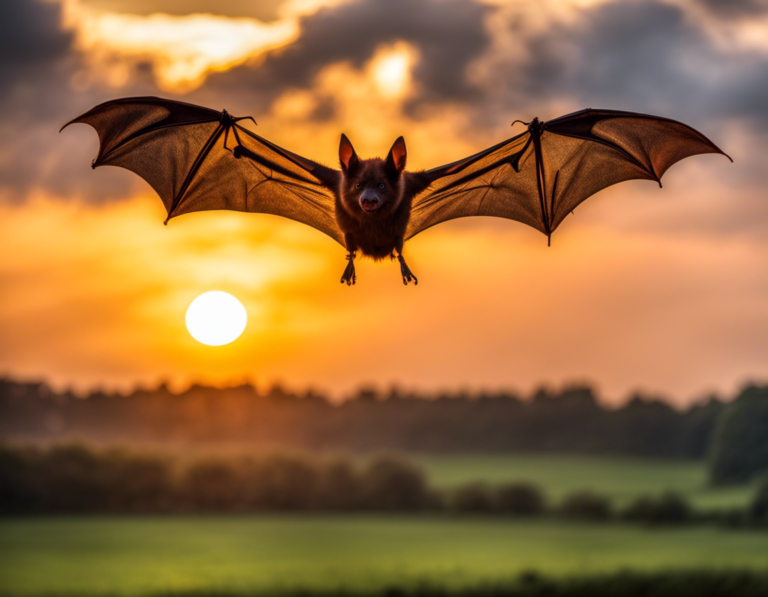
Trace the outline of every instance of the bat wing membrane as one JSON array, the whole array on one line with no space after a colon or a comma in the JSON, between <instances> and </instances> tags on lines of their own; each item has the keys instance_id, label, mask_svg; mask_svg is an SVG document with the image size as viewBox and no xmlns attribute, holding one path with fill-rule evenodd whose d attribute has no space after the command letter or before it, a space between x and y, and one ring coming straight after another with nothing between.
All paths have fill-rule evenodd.
<instances>
[{"instance_id":1,"label":"bat wing membrane","mask_svg":"<svg viewBox=\"0 0 768 597\"><path fill-rule=\"evenodd\" d=\"M432 184L414 199L411 219L406 237L410 237L433 225L455 218L471 216L495 216L521 221L549 236L573 209L588 197L609 186L629 179L645 179L660 182L661 177L671 165L689 156L706 153L724 153L701 133L677 121L647 115L616 111L589 109L552 120L467 159L424 172Z\"/></svg>"},{"instance_id":2,"label":"bat wing membrane","mask_svg":"<svg viewBox=\"0 0 768 597\"><path fill-rule=\"evenodd\" d=\"M335 220L335 200L331 188L338 180L338 172L283 149L242 127L224 113L180 102L148 97L117 100L100 105L69 123L81 122L93 126L99 135L100 151L92 166L110 165L122 167L132 171L148 182L158 194L166 207L168 219L195 211L224 210L274 214L292 219L316 228L343 245L343 236Z\"/></svg>"}]
</instances>

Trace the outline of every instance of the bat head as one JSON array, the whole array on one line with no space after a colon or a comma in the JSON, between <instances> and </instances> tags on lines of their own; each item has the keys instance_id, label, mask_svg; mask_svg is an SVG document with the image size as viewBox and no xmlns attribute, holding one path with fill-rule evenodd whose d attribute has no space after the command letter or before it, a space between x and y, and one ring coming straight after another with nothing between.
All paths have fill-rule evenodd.
<instances>
[{"instance_id":1,"label":"bat head","mask_svg":"<svg viewBox=\"0 0 768 597\"><path fill-rule=\"evenodd\" d=\"M378 215L385 215L390 213L399 205L403 195L403 184L402 175L405 167L407 154L404 140L402 136L395 141L386 158L359 159L349 139L342 133L339 151L339 156L342 172L341 190L340 194L342 203L346 210L358 219L362 220Z\"/></svg>"}]
</instances>

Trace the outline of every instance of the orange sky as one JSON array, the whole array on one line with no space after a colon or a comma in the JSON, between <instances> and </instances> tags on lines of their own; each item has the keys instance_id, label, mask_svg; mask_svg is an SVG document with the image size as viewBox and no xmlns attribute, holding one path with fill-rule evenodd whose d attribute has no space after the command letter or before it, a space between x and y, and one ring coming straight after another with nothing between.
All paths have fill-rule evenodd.
<instances>
[{"instance_id":1,"label":"orange sky","mask_svg":"<svg viewBox=\"0 0 768 597\"><path fill-rule=\"evenodd\" d=\"M396 264L359 261L357 286L348 289L337 282L345 265L343 249L317 231L273 216L222 212L185 215L163 226L164 209L150 187L129 173L106 167L92 171L83 156L95 156L98 145L94 131L82 125L57 136L53 127L34 132L45 149L30 181L0 189L0 372L18 377L47 379L59 386L124 388L168 379L178 386L194 381L217 384L282 381L292 388L311 386L340 395L366 382L429 390L441 388L512 388L526 391L539 384L591 380L609 400L622 400L633 388L664 393L682 404L713 390L728 392L748 379L768 378L768 225L768 216L757 201L766 186L756 153L764 139L749 119L681 105L671 96L665 115L685 120L689 109L695 124L736 159L732 166L723 156L698 156L670 169L662 190L644 180L625 183L592 197L561 225L549 249L544 236L515 222L482 218L445 223L408 242L405 255L419 279L418 287L403 287ZM315 22L361 13L360 2L276 2L271 15L250 14L236 1L231 14L175 14L166 1L166 13L127 8L126 2L61 1L56 23L68 44L54 83L25 80L8 95L21 106L25 90L52 84L73 116L106 98L150 93L177 97L257 117L260 135L298 152L333 165L340 131L347 132L361 156L383 153L400 133L407 138L410 167L430 167L459 158L505 138L513 118L552 117L583 107L583 97L553 82L551 95L497 79L504 57L524 55L505 23L522 10L531 31L544 36L551 28L585 26L581 19L610 2L545 3L544 15L535 18L517 3L481 8L478 27L489 40L459 76L486 95L438 94L435 40L422 42L397 31L366 53L347 59L328 59L298 83L278 85L267 103L246 108L246 98L231 94L234 81L250 94L249 79L309 44ZM226 347L206 347L193 340L184 328L184 309L199 293L216 289L231 292L248 308L249 324L241 339ZM720 52L765 56L752 28L735 21L715 31L710 16L681 2L660 2ZM24 171L23 156L3 145L0 163ZM13 132L14 120L6 117L0 129ZM316 116L330 105L330 116Z\"/></svg>"}]
</instances>

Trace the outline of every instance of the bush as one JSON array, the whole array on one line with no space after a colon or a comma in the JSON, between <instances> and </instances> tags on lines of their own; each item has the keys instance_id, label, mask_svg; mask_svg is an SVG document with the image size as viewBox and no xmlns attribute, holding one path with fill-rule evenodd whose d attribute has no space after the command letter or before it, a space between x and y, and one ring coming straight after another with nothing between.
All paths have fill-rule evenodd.
<instances>
[{"instance_id":1,"label":"bush","mask_svg":"<svg viewBox=\"0 0 768 597\"><path fill-rule=\"evenodd\" d=\"M29 449L16 449L0 445L0 513L13 513L34 510L39 506L40 498L40 489L37 477L33 472L33 461L37 455L36 451Z\"/></svg>"},{"instance_id":2,"label":"bush","mask_svg":"<svg viewBox=\"0 0 768 597\"><path fill-rule=\"evenodd\" d=\"M463 485L458 487L449 493L447 505L449 511L455 513L467 513L486 514L494 511L494 498L492 490L486 483L476 482Z\"/></svg>"},{"instance_id":3,"label":"bush","mask_svg":"<svg viewBox=\"0 0 768 597\"><path fill-rule=\"evenodd\" d=\"M496 508L500 512L517 516L536 516L542 514L545 509L546 501L543 492L537 487L533 485L525 483L513 483L499 486L496 490L495 495Z\"/></svg>"},{"instance_id":4,"label":"bush","mask_svg":"<svg viewBox=\"0 0 768 597\"><path fill-rule=\"evenodd\" d=\"M623 519L644 522L648 524L677 524L691 521L691 508L685 499L681 495L669 492L659 497L641 497L628 507L623 513Z\"/></svg>"},{"instance_id":5,"label":"bush","mask_svg":"<svg viewBox=\"0 0 768 597\"><path fill-rule=\"evenodd\" d=\"M260 460L251 473L251 483L255 484L256 503L257 509L278 510L309 510L319 506L318 490L320 484L319 480L320 472L318 463L312 463L301 458L277 455Z\"/></svg>"},{"instance_id":6,"label":"bush","mask_svg":"<svg viewBox=\"0 0 768 597\"><path fill-rule=\"evenodd\" d=\"M710 476L712 483L718 484L747 482L761 472L768 469L768 427L768 387L749 386L719 415L713 435L712 446L709 462Z\"/></svg>"},{"instance_id":7,"label":"bush","mask_svg":"<svg viewBox=\"0 0 768 597\"><path fill-rule=\"evenodd\" d=\"M361 480L362 505L370 509L389 511L415 511L426 509L430 503L430 498L426 478L422 470L402 460L392 457L380 457L373 461L366 469Z\"/></svg>"},{"instance_id":8,"label":"bush","mask_svg":"<svg viewBox=\"0 0 768 597\"><path fill-rule=\"evenodd\" d=\"M108 488L105 506L107 510L117 512L163 512L169 510L173 504L174 484L168 462L159 457L138 455L116 451L106 454L104 468L108 478L106 484Z\"/></svg>"},{"instance_id":9,"label":"bush","mask_svg":"<svg viewBox=\"0 0 768 597\"><path fill-rule=\"evenodd\" d=\"M362 482L359 471L347 460L339 459L327 464L320 478L318 490L318 500L321 508L336 511L348 511L360 508L362 500L361 490Z\"/></svg>"},{"instance_id":10,"label":"bush","mask_svg":"<svg viewBox=\"0 0 768 597\"><path fill-rule=\"evenodd\" d=\"M563 502L560 508L560 512L565 518L581 520L606 520L610 518L612 514L610 499L604 496L588 491L584 491L569 494Z\"/></svg>"},{"instance_id":11,"label":"bush","mask_svg":"<svg viewBox=\"0 0 768 597\"><path fill-rule=\"evenodd\" d=\"M748 514L751 521L760 524L768 524L768 481L759 488L750 505L748 510Z\"/></svg>"},{"instance_id":12,"label":"bush","mask_svg":"<svg viewBox=\"0 0 768 597\"><path fill-rule=\"evenodd\" d=\"M180 490L183 504L195 510L208 511L224 511L236 509L235 505L241 500L243 493L241 480L230 464L219 461L203 461L191 465L182 479Z\"/></svg>"}]
</instances>

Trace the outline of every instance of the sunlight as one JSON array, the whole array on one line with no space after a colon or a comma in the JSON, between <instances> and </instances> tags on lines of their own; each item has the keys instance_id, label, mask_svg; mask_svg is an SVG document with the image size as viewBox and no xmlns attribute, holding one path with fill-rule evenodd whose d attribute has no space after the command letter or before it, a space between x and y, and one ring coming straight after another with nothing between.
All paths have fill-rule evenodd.
<instances>
[{"instance_id":1,"label":"sunlight","mask_svg":"<svg viewBox=\"0 0 768 597\"><path fill-rule=\"evenodd\" d=\"M408 91L411 83L410 74L412 66L416 59L416 53L413 47L403 42L399 42L391 47L379 51L372 61L371 66L374 80L378 91L387 98L393 98L402 96Z\"/></svg>"},{"instance_id":2,"label":"sunlight","mask_svg":"<svg viewBox=\"0 0 768 597\"><path fill-rule=\"evenodd\" d=\"M165 91L184 92L199 87L210 73L228 70L239 65L259 59L268 51L292 43L299 35L298 19L287 18L266 24L252 18L231 18L206 14L176 16L164 14L140 15L93 11L73 0L65 4L65 25L75 32L76 44L90 64L89 75L116 87L127 84L132 70L142 62L151 64L159 86Z\"/></svg>"},{"instance_id":3,"label":"sunlight","mask_svg":"<svg viewBox=\"0 0 768 597\"><path fill-rule=\"evenodd\" d=\"M221 346L235 341L244 332L247 322L247 313L241 302L235 297L225 292L219 291L208 291L195 298L187 309L185 320L188 331L198 342L210 346Z\"/></svg>"}]
</instances>

